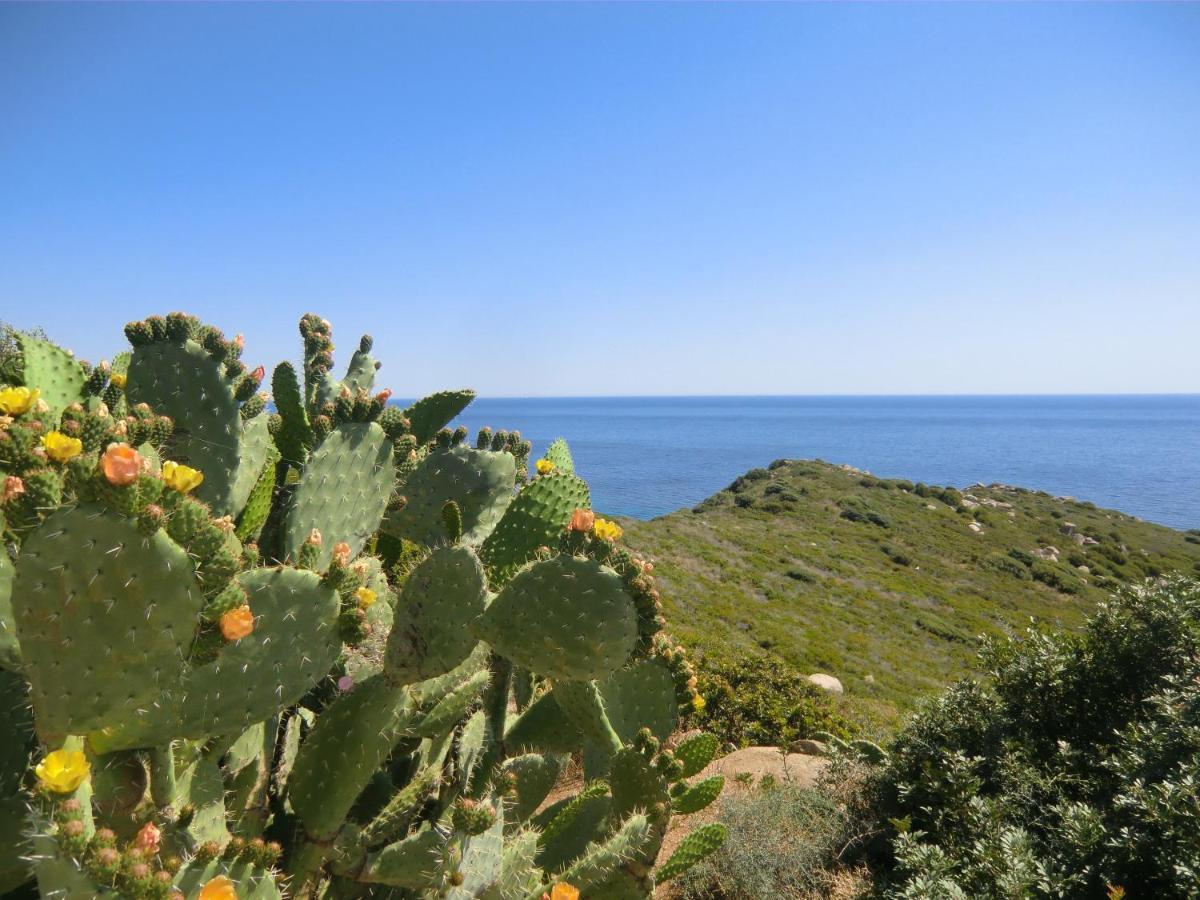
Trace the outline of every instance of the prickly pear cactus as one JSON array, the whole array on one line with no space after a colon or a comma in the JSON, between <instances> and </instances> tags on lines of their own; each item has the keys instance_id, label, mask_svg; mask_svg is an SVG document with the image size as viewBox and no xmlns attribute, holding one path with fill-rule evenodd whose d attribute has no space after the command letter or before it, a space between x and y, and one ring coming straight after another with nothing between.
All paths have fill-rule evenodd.
<instances>
[{"instance_id":1,"label":"prickly pear cactus","mask_svg":"<svg viewBox=\"0 0 1200 900\"><path fill-rule=\"evenodd\" d=\"M342 379L333 378L332 327L317 315L303 317L304 379L287 363L274 369L275 412L258 391L264 374L241 365L242 342L177 312L126 326L133 351L94 367L41 340L22 337L19 365L6 367L0 393L0 808L0 891L35 882L43 897L196 900L387 897L538 900L545 894L602 898L642 897L714 848L722 836L711 826L696 830L658 870L654 865L670 817L697 812L715 799L721 779L695 780L717 747L709 737L692 738L670 753L660 744L693 709L695 681L682 651L666 637L651 566L619 548L620 527L595 517L565 441L555 441L530 469L532 447L518 432L449 428L473 395L467 391L438 393L401 410L374 386L378 368L369 337L361 338ZM541 810L572 752L582 753L590 784L577 796Z\"/></svg>"}]
</instances>

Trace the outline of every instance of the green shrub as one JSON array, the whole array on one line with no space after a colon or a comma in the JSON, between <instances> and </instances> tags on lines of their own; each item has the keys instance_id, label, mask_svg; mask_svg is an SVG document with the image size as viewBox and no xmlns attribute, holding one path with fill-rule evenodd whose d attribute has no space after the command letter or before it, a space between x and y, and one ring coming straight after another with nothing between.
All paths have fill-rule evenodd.
<instances>
[{"instance_id":1,"label":"green shrub","mask_svg":"<svg viewBox=\"0 0 1200 900\"><path fill-rule=\"evenodd\" d=\"M1011 554L994 553L987 557L986 563L989 567L1021 580L1029 580L1031 576L1029 568Z\"/></svg>"},{"instance_id":2,"label":"green shrub","mask_svg":"<svg viewBox=\"0 0 1200 900\"><path fill-rule=\"evenodd\" d=\"M862 522L872 524L884 528L890 527L888 520L871 507L860 497L847 497L838 501L838 506L841 511L841 517L854 522Z\"/></svg>"},{"instance_id":3,"label":"green shrub","mask_svg":"<svg viewBox=\"0 0 1200 900\"><path fill-rule=\"evenodd\" d=\"M1200 584L1179 577L1127 590L1101 605L1082 635L1033 633L990 644L985 650L986 682L962 681L917 714L891 744L889 758L872 782L874 826L893 834L875 858L881 894L894 898L959 897L983 898L1104 897L1110 885L1132 898L1196 898L1200 893L1200 808L1196 801L1200 767Z\"/></svg>"},{"instance_id":4,"label":"green shrub","mask_svg":"<svg viewBox=\"0 0 1200 900\"><path fill-rule=\"evenodd\" d=\"M698 691L705 701L705 708L695 719L696 726L715 734L725 744L737 746L786 746L795 740L811 737L815 732L826 731L842 736L848 734L848 723L838 712L826 693L809 683L803 675L774 655L758 655L726 660L705 655L697 664Z\"/></svg>"},{"instance_id":5,"label":"green shrub","mask_svg":"<svg viewBox=\"0 0 1200 900\"><path fill-rule=\"evenodd\" d=\"M794 900L816 900L829 897L835 884L836 857L854 837L852 818L834 794L826 790L807 789L786 781L726 793L717 816L729 831L724 847L686 873L678 882L679 895L686 900L762 900L766 898L790 898Z\"/></svg>"},{"instance_id":6,"label":"green shrub","mask_svg":"<svg viewBox=\"0 0 1200 900\"><path fill-rule=\"evenodd\" d=\"M1008 556L1027 567L1032 566L1036 558L1030 552L1015 548L1008 551Z\"/></svg>"},{"instance_id":7,"label":"green shrub","mask_svg":"<svg viewBox=\"0 0 1200 900\"><path fill-rule=\"evenodd\" d=\"M1030 570L1032 578L1067 594L1076 594L1082 591L1084 587L1083 583L1077 578L1059 567L1042 560L1035 560Z\"/></svg>"},{"instance_id":8,"label":"green shrub","mask_svg":"<svg viewBox=\"0 0 1200 900\"><path fill-rule=\"evenodd\" d=\"M883 544L879 546L881 550L894 564L902 566L910 566L912 561L910 557L902 551L890 545Z\"/></svg>"}]
</instances>

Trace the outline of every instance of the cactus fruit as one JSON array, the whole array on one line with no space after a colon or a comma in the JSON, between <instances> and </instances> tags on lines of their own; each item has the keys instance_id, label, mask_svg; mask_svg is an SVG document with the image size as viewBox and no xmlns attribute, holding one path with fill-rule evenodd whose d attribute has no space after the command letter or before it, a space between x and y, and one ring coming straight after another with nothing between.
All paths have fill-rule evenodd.
<instances>
[{"instance_id":1,"label":"cactus fruit","mask_svg":"<svg viewBox=\"0 0 1200 900\"><path fill-rule=\"evenodd\" d=\"M619 527L595 517L565 441L552 443L529 480L530 445L518 432L448 428L473 396L469 391L437 393L401 410L378 390L370 337L362 338L341 381L332 377L332 328L318 316L303 317L304 383L288 363L274 369L275 413L265 412L264 371L242 364L243 342L181 313L128 324L133 351L92 369L47 342L22 338L20 366L6 368L0 436L0 835L0 890L19 889L33 878L45 897L204 900L387 896L524 900L575 887L586 897L650 897L656 877L653 865L670 817L707 807L721 787L720 777L686 784L712 757L716 740L694 736L672 754L660 745L691 707L694 681L683 653L666 637L650 567L619 548ZM594 780L578 795L538 812L575 751ZM703 829L687 840L661 874L670 876L711 849L719 836Z\"/></svg>"}]
</instances>

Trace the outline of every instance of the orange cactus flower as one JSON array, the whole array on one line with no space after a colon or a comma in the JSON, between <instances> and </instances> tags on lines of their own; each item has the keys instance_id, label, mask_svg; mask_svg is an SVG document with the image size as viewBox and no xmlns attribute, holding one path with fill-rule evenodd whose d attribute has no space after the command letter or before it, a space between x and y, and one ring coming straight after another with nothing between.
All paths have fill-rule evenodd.
<instances>
[{"instance_id":1,"label":"orange cactus flower","mask_svg":"<svg viewBox=\"0 0 1200 900\"><path fill-rule=\"evenodd\" d=\"M227 611L220 617L219 625L222 636L229 641L237 641L251 634L254 628L254 617L248 605L244 605Z\"/></svg>"},{"instance_id":2,"label":"orange cactus flower","mask_svg":"<svg viewBox=\"0 0 1200 900\"><path fill-rule=\"evenodd\" d=\"M595 515L593 511L586 509L578 508L574 510L568 526L569 531L586 533L591 531L595 523Z\"/></svg>"},{"instance_id":3,"label":"orange cactus flower","mask_svg":"<svg viewBox=\"0 0 1200 900\"><path fill-rule=\"evenodd\" d=\"M83 751L69 751L60 749L50 753L35 767L35 774L41 784L55 793L73 793L90 774L90 765Z\"/></svg>"},{"instance_id":4,"label":"orange cactus flower","mask_svg":"<svg viewBox=\"0 0 1200 900\"><path fill-rule=\"evenodd\" d=\"M340 567L346 567L349 563L351 552L349 544L345 542L340 542L335 544L332 552L332 560L334 564Z\"/></svg>"},{"instance_id":5,"label":"orange cactus flower","mask_svg":"<svg viewBox=\"0 0 1200 900\"><path fill-rule=\"evenodd\" d=\"M153 822L147 822L138 832L134 841L135 846L146 851L151 854L158 853L161 835L160 829Z\"/></svg>"},{"instance_id":6,"label":"orange cactus flower","mask_svg":"<svg viewBox=\"0 0 1200 900\"><path fill-rule=\"evenodd\" d=\"M198 900L238 900L236 891L233 883L227 876L219 875L208 881L201 890Z\"/></svg>"},{"instance_id":7,"label":"orange cactus flower","mask_svg":"<svg viewBox=\"0 0 1200 900\"><path fill-rule=\"evenodd\" d=\"M164 482L172 489L184 494L191 492L203 482L204 478L203 473L191 467L168 460L162 464L162 474Z\"/></svg>"},{"instance_id":8,"label":"orange cactus flower","mask_svg":"<svg viewBox=\"0 0 1200 900\"><path fill-rule=\"evenodd\" d=\"M114 486L126 486L132 484L137 478L141 471L142 458L135 449L124 443L117 443L109 446L101 458L101 468L107 481Z\"/></svg>"},{"instance_id":9,"label":"orange cactus flower","mask_svg":"<svg viewBox=\"0 0 1200 900\"><path fill-rule=\"evenodd\" d=\"M3 487L2 501L6 502L25 493L25 487L23 481L20 477L13 475L5 476Z\"/></svg>"},{"instance_id":10,"label":"orange cactus flower","mask_svg":"<svg viewBox=\"0 0 1200 900\"><path fill-rule=\"evenodd\" d=\"M579 890L573 886L565 882L561 882L554 885L549 896L551 900L579 900L580 894Z\"/></svg>"}]
</instances>

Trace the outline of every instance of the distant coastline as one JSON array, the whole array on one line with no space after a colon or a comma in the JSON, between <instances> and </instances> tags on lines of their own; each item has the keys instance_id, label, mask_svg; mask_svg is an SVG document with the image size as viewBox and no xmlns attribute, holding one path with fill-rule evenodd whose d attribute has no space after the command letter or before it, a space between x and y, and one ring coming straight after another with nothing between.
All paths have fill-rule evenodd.
<instances>
[{"instance_id":1,"label":"distant coastline","mask_svg":"<svg viewBox=\"0 0 1200 900\"><path fill-rule=\"evenodd\" d=\"M961 487L977 483L1003 483L1086 500L1177 529L1200 528L1200 394L1005 395L879 395L478 398L460 418L467 427L517 428L540 449L560 435L569 439L578 464L592 485L594 504L610 513L648 519L699 503L748 469L779 458L820 459L864 469L877 475Z\"/></svg>"}]
</instances>

